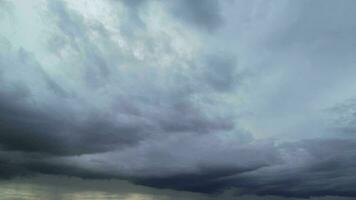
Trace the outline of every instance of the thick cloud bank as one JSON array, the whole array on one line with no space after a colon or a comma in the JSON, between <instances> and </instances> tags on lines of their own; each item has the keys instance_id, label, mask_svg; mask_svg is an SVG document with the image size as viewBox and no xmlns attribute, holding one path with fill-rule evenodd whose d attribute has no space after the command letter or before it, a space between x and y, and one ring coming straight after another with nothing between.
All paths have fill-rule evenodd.
<instances>
[{"instance_id":1,"label":"thick cloud bank","mask_svg":"<svg viewBox=\"0 0 356 200\"><path fill-rule=\"evenodd\" d=\"M0 0L0 178L39 174L64 175L86 178L123 179L140 185L194 192L217 193L233 189L237 195L270 195L294 197L331 196L356 197L356 143L354 122L356 121L355 62L356 2L351 0L333 1L261 1L219 0L195 1L96 0L90 1L45 0L23 2Z\"/></svg>"}]
</instances>

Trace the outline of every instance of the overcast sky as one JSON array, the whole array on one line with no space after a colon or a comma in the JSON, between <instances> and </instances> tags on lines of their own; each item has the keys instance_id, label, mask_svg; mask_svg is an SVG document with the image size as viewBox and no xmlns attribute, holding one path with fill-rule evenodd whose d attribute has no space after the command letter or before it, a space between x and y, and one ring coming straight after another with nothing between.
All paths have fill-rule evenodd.
<instances>
[{"instance_id":1,"label":"overcast sky","mask_svg":"<svg viewBox=\"0 0 356 200\"><path fill-rule=\"evenodd\" d=\"M90 195L98 199L236 199L283 199L348 200L356 197L356 1L352 0L35 0L0 0L0 186L0 198L41 199L88 199Z\"/></svg>"}]
</instances>

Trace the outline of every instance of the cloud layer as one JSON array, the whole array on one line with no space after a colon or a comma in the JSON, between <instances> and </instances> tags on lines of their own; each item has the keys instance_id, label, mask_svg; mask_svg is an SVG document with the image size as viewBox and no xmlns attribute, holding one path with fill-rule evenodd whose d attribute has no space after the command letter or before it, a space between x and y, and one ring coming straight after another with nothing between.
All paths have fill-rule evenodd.
<instances>
[{"instance_id":1,"label":"cloud layer","mask_svg":"<svg viewBox=\"0 0 356 200\"><path fill-rule=\"evenodd\" d=\"M0 0L0 80L0 178L12 178L17 176L44 174L74 176L84 178L124 179L137 184L160 188L207 193L218 193L230 189L237 190L236 195L270 195L294 197L324 196L329 195L355 197L356 171L354 159L356 155L354 85L355 64L353 54L356 49L353 40L355 23L353 19L354 2L345 0L337 3L333 1L223 1L134 1L40 1L24 3Z\"/></svg>"}]
</instances>

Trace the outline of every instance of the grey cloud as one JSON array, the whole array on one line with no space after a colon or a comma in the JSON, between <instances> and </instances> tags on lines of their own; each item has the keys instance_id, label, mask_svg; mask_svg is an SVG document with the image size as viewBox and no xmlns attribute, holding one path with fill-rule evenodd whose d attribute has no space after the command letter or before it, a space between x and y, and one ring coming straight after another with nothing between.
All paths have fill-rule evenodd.
<instances>
[{"instance_id":1,"label":"grey cloud","mask_svg":"<svg viewBox=\"0 0 356 200\"><path fill-rule=\"evenodd\" d=\"M137 144L141 141L153 136L157 138L176 133L205 134L218 131L229 131L234 129L233 120L227 116L209 115L204 111L200 102L195 102L189 99L190 92L185 90L185 86L173 85L168 88L156 88L157 84L152 78L138 82L133 78L142 72L133 70L131 75L119 75L126 82L110 80L109 76L116 72L114 68L118 65L113 66L109 65L115 61L105 57L96 44L90 40L87 32L92 29L86 25L82 17L71 10L61 1L49 1L48 8L52 16L58 31L55 39L65 43L50 49L56 50L52 53L62 59L59 51L67 45L83 57L78 64L86 71L85 75L76 81L87 83L105 81L105 85L89 84L87 88L91 90L99 90L104 87L115 84L112 89L113 95L107 96L115 101L109 104L110 111L103 111L88 107L81 102L87 97L89 101L101 94L95 93L86 97L76 88L71 87L47 73L43 66L36 59L35 55L23 49L11 49L3 50L1 56L2 76L1 80L5 85L1 92L1 149L8 151L18 151L38 153L52 156L54 160L59 156L77 155L110 151ZM86 109L85 112L78 111L69 104ZM43 165L41 156L36 162ZM213 70L204 73L208 75L217 71ZM193 94L197 92L200 88L193 88ZM19 73L15 75L13 69L17 69ZM40 171L35 168L28 171ZM120 89L125 95L119 94ZM227 64L228 69L233 67ZM110 50L111 46L105 46ZM217 67L212 63L213 68ZM42 99L37 98L42 95Z\"/></svg>"},{"instance_id":2,"label":"grey cloud","mask_svg":"<svg viewBox=\"0 0 356 200\"><path fill-rule=\"evenodd\" d=\"M200 88L204 87L205 81L198 85L194 83L195 75L198 79L201 75L205 79L207 84L212 85L213 89L224 90L222 89L232 87L235 67L234 61L230 58L226 58L219 54L216 59L208 58L199 67L197 74L184 74L182 78L188 78L192 82L183 82L179 76L179 71L170 75L174 81L179 81L179 85L166 86L172 89L162 88L156 88L159 80L154 80L149 77L145 78L142 83L138 82L132 87L128 89L127 94L136 96L138 92L142 92L138 101L147 104L155 103L156 111L152 113L144 111L139 114L143 117L148 117L157 121L164 131L172 132L191 131L206 132L217 129L233 129L232 121L228 117L207 119L201 111L199 103L189 100L190 95L198 93ZM90 41L87 35L84 33L91 29L85 26L81 18L67 8L61 3L57 4L50 4L50 9L56 11L58 26L63 33L71 38L77 38L70 40L81 48L83 48L84 58L82 63L86 71L86 80L90 82L96 80L101 81L105 81L109 84L117 84L113 92L120 89L126 89L125 83L115 82L110 82L110 75L115 74L123 79L137 76L142 72L151 73L146 76L158 76L155 72L149 72L144 69L138 70L126 75L117 74L116 68L120 69L121 65L113 64L118 61L106 57L98 49L97 45ZM119 102L127 102L126 106L133 108L131 109L142 110L132 102L128 102L125 97L120 95L117 100ZM76 27L77 31L67 31L68 28L64 28L61 24L68 24L68 27ZM216 70L217 68L223 66L226 70L222 72ZM111 46L103 46L110 50ZM98 74L105 75L99 77ZM132 80L128 80L131 85ZM98 72L95 68L99 68ZM143 65L145 63L138 63Z\"/></svg>"},{"instance_id":3,"label":"grey cloud","mask_svg":"<svg viewBox=\"0 0 356 200\"><path fill-rule=\"evenodd\" d=\"M11 15L14 8L14 5L9 1L5 0L1 0L0 3L0 19L5 16L7 15Z\"/></svg>"},{"instance_id":4,"label":"grey cloud","mask_svg":"<svg viewBox=\"0 0 356 200\"><path fill-rule=\"evenodd\" d=\"M171 7L172 13L176 18L181 20L193 26L193 27L197 27L204 30L213 31L220 27L223 23L223 19L221 7L221 2L216 0L198 1L194 1L185 0L181 1L171 1L169 7Z\"/></svg>"},{"instance_id":5,"label":"grey cloud","mask_svg":"<svg viewBox=\"0 0 356 200\"><path fill-rule=\"evenodd\" d=\"M155 179L149 179L143 182L144 184L161 187L165 187L200 192L214 192L234 186L240 189L240 194L274 195L291 197L296 196L303 197L333 195L342 196L355 196L355 192L352 186L355 184L355 177L352 176L355 172L354 164L352 158L354 155L355 142L347 140L328 139L326 140L311 140L288 144L278 147L279 151L275 156L281 156L265 166L239 171L238 167L231 170L225 170L221 166L214 174L214 170L207 173L202 172L195 174L181 175L170 177L166 177ZM253 151L247 152L247 156L239 155L235 155L239 158L244 158L244 162L249 155L254 155ZM266 152L273 150L263 149ZM268 155L264 155L266 159L268 159ZM249 167L254 166L250 162Z\"/></svg>"},{"instance_id":6,"label":"grey cloud","mask_svg":"<svg viewBox=\"0 0 356 200\"><path fill-rule=\"evenodd\" d=\"M65 3L62 1L57 0L55 1L48 1L48 5L49 11L53 11L56 24L61 31L63 31L64 35L68 37L72 43L71 45L75 47L76 48L80 48L74 43L76 43L76 39L81 40L81 39L85 40L87 38L86 29L82 17L74 12L70 12L67 7Z\"/></svg>"},{"instance_id":7,"label":"grey cloud","mask_svg":"<svg viewBox=\"0 0 356 200\"><path fill-rule=\"evenodd\" d=\"M294 196L305 197L330 195L343 196L355 196L355 192L352 186L356 180L353 176L355 170L353 162L351 158L354 156L355 140L333 139L315 139L313 140L308 140L292 143L286 143L280 146L281 155L284 160L281 164L267 167L243 174L221 179L241 189L240 193L249 193L263 195L272 195L293 197Z\"/></svg>"},{"instance_id":8,"label":"grey cloud","mask_svg":"<svg viewBox=\"0 0 356 200\"><path fill-rule=\"evenodd\" d=\"M237 72L237 63L236 58L226 55L209 55L205 60L203 71L203 73L206 79L207 84L208 84L214 89L218 91L230 91L243 82L239 79L243 76Z\"/></svg>"},{"instance_id":9,"label":"grey cloud","mask_svg":"<svg viewBox=\"0 0 356 200\"><path fill-rule=\"evenodd\" d=\"M217 1L203 1L176 1L161 2L166 12L175 16L168 20L180 20L182 26L150 31L151 22L141 16L149 1L125 1L122 8L130 10L123 14L122 22L109 27L99 19L88 22L86 17L62 1L48 1L45 23L52 24L45 56L35 48L23 47L9 47L17 41L4 42L6 49L1 46L0 63L0 178L10 178L16 176L46 174L72 176L90 179L124 179L137 184L161 188L206 193L218 195L229 188L242 198L262 198L304 197L334 195L356 197L354 160L355 137L344 137L339 134L346 130L354 132L354 103L334 109L338 112L336 129L322 126L318 111L352 95L353 71L352 23L349 19L354 6L329 2L322 7L323 12L313 12L322 5L319 1L309 2L304 1L277 5L272 14L260 13L253 1L247 22L237 19L242 25L236 29L224 29L221 24L232 25L222 17L226 8ZM207 30L233 30L228 34L218 33L211 36L198 31L184 31L191 28ZM247 68L256 74L246 78L241 72L241 68ZM244 119L244 111L258 117ZM259 136L276 132L270 140ZM191 43L192 38L200 38L199 45ZM122 6L119 2L110 1L111 5ZM345 66L346 72L334 66ZM244 8L240 1L233 5ZM239 16L229 16L231 21ZM114 23L118 15L112 15ZM329 8L335 11L328 15ZM282 26L273 26L277 21Z\"/></svg>"},{"instance_id":10,"label":"grey cloud","mask_svg":"<svg viewBox=\"0 0 356 200\"><path fill-rule=\"evenodd\" d=\"M203 1L199 0L195 1L184 0L180 1L161 1L166 5L169 10L170 14L175 18L186 24L190 25L191 27L210 32L219 29L223 24L223 15L221 7L221 2L216 0L207 0ZM136 0L132 1L123 1L131 10L131 22L134 24L139 25L139 27L144 28L145 26L139 16L139 9L143 7L148 2L144 0Z\"/></svg>"},{"instance_id":11,"label":"grey cloud","mask_svg":"<svg viewBox=\"0 0 356 200\"><path fill-rule=\"evenodd\" d=\"M0 136L1 140L2 148L10 150L17 150L39 152L54 154L79 154L93 152L100 152L120 148L123 146L133 144L140 140L140 135L139 127L135 126L115 124L106 120L100 122L101 118L94 118L83 121L85 122L74 121L69 117L66 119L57 119L58 116L48 113L42 113L36 110L27 108L19 108L15 105L11 104L11 102L1 101L1 115L2 123ZM110 136L110 140L105 138ZM11 113L11 118L8 114Z\"/></svg>"},{"instance_id":12,"label":"grey cloud","mask_svg":"<svg viewBox=\"0 0 356 200\"><path fill-rule=\"evenodd\" d=\"M58 47L58 42L66 42L79 53L83 55L84 59L82 64L84 65L86 70L86 75L85 73L87 84L90 86L97 86L105 84L105 80L110 73L107 62L98 48L90 39L87 33L91 28L86 25L83 20L82 16L79 15L67 8L66 4L61 1L48 1L48 6L49 10L53 12L54 20L58 28L62 32L57 37L53 38L51 43L49 43L49 48L57 51L64 47L62 44L60 48L51 46L56 44ZM60 40L56 43L55 40Z\"/></svg>"},{"instance_id":13,"label":"grey cloud","mask_svg":"<svg viewBox=\"0 0 356 200\"><path fill-rule=\"evenodd\" d=\"M96 116L88 117L84 120L78 120L72 111L64 102L69 98L74 98L64 95L63 89L56 83L42 70L41 66L22 49L18 51L3 53L1 59L1 65L5 70L2 75L3 88L0 93L1 99L0 104L1 116L1 144L3 149L39 152L55 154L79 154L89 152L105 151L114 148L120 147L120 145L131 144L140 139L139 132L140 126L125 124L115 123L102 118L96 112ZM39 89L42 83L43 91L49 91L52 95L56 96L56 106L48 105L36 105L36 101L33 97L34 93L33 87L26 85L26 80L7 82L8 73L10 68L15 68L25 70L17 75L23 78L31 74L36 79L34 83ZM107 136L111 139L106 140ZM45 96L46 92L41 94Z\"/></svg>"},{"instance_id":14,"label":"grey cloud","mask_svg":"<svg viewBox=\"0 0 356 200\"><path fill-rule=\"evenodd\" d=\"M230 37L225 40L228 47L233 42L244 65L254 75L248 78L248 88L246 92L251 95L246 98L246 112L251 123L260 130L264 131L263 135L273 136L284 139L287 134L288 138L298 139L308 137L322 137L340 134L326 129L329 124L323 122L324 115L323 110L346 99L352 98L355 94L351 86L353 82L353 74L355 73L353 52L354 52L352 35L354 24L350 17L354 12L354 2L346 1L339 3L328 1L324 4L320 1L280 1L276 3L269 1L262 3L255 1L248 3L241 1L236 1L235 6L230 8L232 13L236 8L239 12L235 14L231 13L235 18L229 22L230 29L225 30ZM233 41L238 38L235 43Z\"/></svg>"},{"instance_id":15,"label":"grey cloud","mask_svg":"<svg viewBox=\"0 0 356 200\"><path fill-rule=\"evenodd\" d=\"M330 124L330 128L334 131L339 133L339 137L344 138L355 138L356 129L355 125L356 105L355 99L352 98L335 105L328 109L327 108L328 117L328 121Z\"/></svg>"},{"instance_id":16,"label":"grey cloud","mask_svg":"<svg viewBox=\"0 0 356 200\"><path fill-rule=\"evenodd\" d=\"M218 155L208 155L200 159L207 159L208 163L202 162L199 170L191 169L186 173L181 173L185 170L178 170L172 175L164 175L165 166L170 170L174 170L174 163L184 165L188 158L169 156L173 165L163 162L165 155L162 155L162 147L158 151L146 149L147 163L142 164L148 171L150 166L155 170L162 168L159 176L147 176L143 174L139 175L141 172L126 176L122 176L112 171L101 172L92 169L88 171L81 167L74 167L69 164L65 164L40 162L27 162L23 165L15 164L13 170L17 173L21 172L17 167L22 167L26 172L75 176L85 178L92 178L96 179L109 178L124 178L141 185L145 185L160 188L165 188L203 193L215 193L223 191L230 188L238 188L237 195L242 196L256 194L265 198L270 198L267 196L274 196L299 197L304 198L314 196L355 196L352 185L354 185L354 177L349 175L354 173L353 163L352 158L354 154L352 150L355 146L355 142L351 141L330 139L331 140L311 140L294 143L284 144L275 149L262 149L257 152L254 148L250 149L238 148L238 151L230 151L232 159L234 155L240 159L239 167L227 163L236 161L230 159L228 153L220 152L225 154L225 161L221 162ZM213 167L214 163L209 163L211 159L218 160L219 166ZM127 154L129 157L141 160L140 156ZM260 155L263 162L257 161L256 155ZM191 151L191 154L202 155L197 151ZM153 165L147 162L156 162L160 165ZM122 159L114 156L110 156L119 161ZM246 162L245 168L241 162ZM186 163L191 168L194 165ZM214 154L218 151L215 147ZM183 150L177 150L178 153ZM135 165L131 164L134 169ZM184 147L188 147L186 143ZM193 147L189 147L189 151ZM237 153L241 151L245 153ZM152 154L148 151L153 151ZM7 169L6 166L3 171Z\"/></svg>"}]
</instances>

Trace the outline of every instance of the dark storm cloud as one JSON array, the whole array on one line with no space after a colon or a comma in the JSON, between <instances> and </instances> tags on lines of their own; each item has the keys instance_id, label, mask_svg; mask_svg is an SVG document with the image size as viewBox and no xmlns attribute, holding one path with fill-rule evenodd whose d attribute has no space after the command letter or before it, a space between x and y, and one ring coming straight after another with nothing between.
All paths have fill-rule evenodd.
<instances>
[{"instance_id":1,"label":"dark storm cloud","mask_svg":"<svg viewBox=\"0 0 356 200\"><path fill-rule=\"evenodd\" d=\"M15 100L11 98L10 102L2 101L0 106L1 114L1 127L0 142L3 149L12 150L17 150L33 152L39 152L53 154L63 154L67 155L106 151L114 149L137 142L141 138L138 136L140 127L135 126L114 124L106 120L103 121L99 118L88 119L83 122L75 121L70 121L70 119L58 119L51 114L27 108L19 108L11 103Z\"/></svg>"},{"instance_id":2,"label":"dark storm cloud","mask_svg":"<svg viewBox=\"0 0 356 200\"><path fill-rule=\"evenodd\" d=\"M197 173L187 174L177 174L179 175L152 178L134 179L133 182L139 184L153 187L162 188L166 188L184 191L188 191L195 192L213 194L211 193L223 192L223 190L230 187L230 184L227 182L219 181L220 178L232 175L240 174L249 171L253 171L264 166L262 163L257 166L252 165L245 168L231 167L229 170L229 166L219 167L215 169L204 169L204 165L201 171Z\"/></svg>"},{"instance_id":3,"label":"dark storm cloud","mask_svg":"<svg viewBox=\"0 0 356 200\"><path fill-rule=\"evenodd\" d=\"M250 164L244 168L238 167L233 167L220 162L220 166L215 168L210 168L209 165L203 166L199 172L189 173L181 173L177 172L176 175L169 176L163 175L159 177L128 177L117 175L109 171L102 173L73 166L64 163L56 162L44 162L28 161L21 163L10 164L2 162L6 167L2 169L8 177L11 172L15 175L35 174L37 173L73 176L92 179L123 178L138 184L154 187L203 193L215 193L223 191L225 189L238 188L238 195L250 195L255 194L263 196L270 195L293 197L330 196L330 195L345 196L356 196L353 187L356 178L350 175L355 173L354 162L352 158L355 156L353 150L356 144L354 141L336 140L332 140L312 140L295 143L285 144L279 147L281 158L267 164L260 163ZM247 152L247 155L254 156L256 152ZM184 162L184 160L176 160L171 162ZM159 155L151 155L154 163L154 157ZM245 156L239 155L238 158L242 158ZM146 163L148 168L151 164Z\"/></svg>"},{"instance_id":4,"label":"dark storm cloud","mask_svg":"<svg viewBox=\"0 0 356 200\"><path fill-rule=\"evenodd\" d=\"M228 168L230 164L219 162L223 165L216 168L205 168L204 166L197 172L189 174L184 173L171 176L166 176L139 178L132 179L136 183L161 188L207 193L214 193L231 188L238 188L238 195L244 195L255 194L263 196L270 195L293 197L332 196L356 196L354 189L355 179L353 175L356 172L354 159L355 155L354 151L356 144L355 140L333 139L316 139L314 140L306 140L294 143L286 143L276 146L275 153L278 158L271 159L269 163L260 163L254 166L250 164L245 168L234 167ZM236 157L246 159L246 156L252 156L257 154L252 151L247 151L245 156L239 155ZM263 149L264 152L273 152L274 150ZM267 158L273 158L273 155L263 155ZM183 162L185 161L176 159L172 162ZM150 167L149 162L145 166ZM150 155L154 157L158 155ZM214 159L213 155L210 159Z\"/></svg>"},{"instance_id":5,"label":"dark storm cloud","mask_svg":"<svg viewBox=\"0 0 356 200\"><path fill-rule=\"evenodd\" d=\"M198 132L205 133L216 130L224 130L233 129L233 124L229 120L224 118L220 119L216 118L213 120L205 117L188 102L176 102L172 99L167 99L170 101L166 108L160 108L163 113L158 113L161 115L153 115L149 113L141 113L154 120L153 123L158 123L158 129L149 125L142 125L135 123L128 124L112 121L110 116L95 113L84 120L78 120L71 110L68 110L65 104L61 103L61 100L65 102L67 98L76 98L74 97L68 97L61 87L52 80L42 71L40 66L31 58L23 57L24 52L21 50L13 55L6 55L15 60L10 60L3 57L1 64L4 66L11 63L11 67L24 68L31 69L34 76L38 76L39 80L43 79L47 89L60 99L55 107L43 109L27 102L31 95L31 91L25 84L18 82L8 88L8 91L2 91L0 105L1 128L0 140L3 148L10 150L17 150L38 152L56 154L76 154L105 151L120 148L121 145L132 144L140 140L140 135L147 131L151 131L178 132ZM124 106L126 112L134 112L129 108L131 103L127 102ZM17 63L17 59L24 61Z\"/></svg>"},{"instance_id":6,"label":"dark storm cloud","mask_svg":"<svg viewBox=\"0 0 356 200\"><path fill-rule=\"evenodd\" d=\"M97 110L93 110L86 113L79 113L67 104L80 103L80 96L71 88L67 88L48 74L41 65L31 53L22 48L18 50L12 48L3 50L0 58L1 68L1 82L5 84L1 91L0 112L1 121L0 134L0 140L1 148L6 151L18 151L38 153L39 157L35 159L37 167L28 168L26 163L21 165L27 172L56 173L47 170L40 170L40 165L46 165L41 160L48 156L54 159L58 156L65 155L75 155L104 152L113 150L136 144L140 141L153 134L158 136L175 133L201 133L205 134L217 131L230 130L234 128L232 120L227 117L209 117L204 114L198 104L187 99L187 95L192 93L178 88L171 91L161 90L156 90L155 85L145 82L137 82L134 87L127 91L127 96L139 92L141 97L133 101L121 95L110 97L116 99L116 103L112 105L112 112L106 113ZM79 65L83 66L85 73L83 80L88 83L87 87L91 90L96 90L106 84L110 84L109 69L114 69L106 63L114 62L104 56L95 43L89 39L88 32L94 30L85 23L83 18L72 10L68 9L67 5L61 1L49 1L48 6L52 18L59 32L50 40L49 47L55 55L61 56L59 52L67 45L82 55ZM217 77L216 64L209 60L204 66L211 71L205 71L203 75L208 77L208 84L223 86L230 83L220 83L226 74L219 78L211 77L210 73ZM135 115L143 120L125 118L123 122L114 120L116 114L126 115L128 117ZM74 175L71 170L52 166L57 173L63 169L63 174ZM46 96L51 95L50 99L44 102L40 102L35 98L39 95ZM160 103L152 106L156 111L145 111L146 107L153 103ZM53 40L62 41L61 45L54 47ZM235 67L227 61L226 65L228 69ZM20 72L15 76L12 69L16 69ZM225 62L223 57L217 62ZM141 87L145 87L147 91L141 91ZM193 88L194 93L199 88Z\"/></svg>"},{"instance_id":7,"label":"dark storm cloud","mask_svg":"<svg viewBox=\"0 0 356 200\"><path fill-rule=\"evenodd\" d=\"M0 134L0 144L3 149L45 153L54 154L80 154L84 153L105 151L118 148L122 145L132 144L140 140L139 134L143 132L144 127L134 125L115 123L96 114L96 116L89 116L82 120L78 120L64 102L70 97L65 96L65 91L44 72L39 64L26 52L22 48L18 51L12 52L6 52L9 54L2 54L0 64L3 69L15 68L22 71L27 75L31 75L39 81L43 82L45 88L55 96L58 101L55 107L50 107L46 105L39 106L36 102L31 102L32 93L28 85L21 81L17 82L6 82L6 70L2 75L0 81L3 85L0 95L0 117L1 121Z\"/></svg>"},{"instance_id":8,"label":"dark storm cloud","mask_svg":"<svg viewBox=\"0 0 356 200\"><path fill-rule=\"evenodd\" d=\"M150 1L138 1L110 2L115 14L109 16L109 21L88 18L90 9L74 6L63 1L48 1L43 21L50 25L49 35L40 41L46 43L48 52L42 53L42 46L31 47L31 42L18 42L16 36L4 36L0 44L0 178L10 178L16 176L46 174L72 176L90 179L124 179L137 184L160 188L215 194L231 189L239 195L260 195L265 199L269 195L300 197L335 195L355 197L356 164L355 157L356 142L353 136L346 138L338 133L354 132L354 102L332 110L341 113L335 120L336 128L332 126L324 136L319 123L312 126L299 125L295 113L300 114L304 120L313 122L308 116L317 110L310 107L325 101L322 91L327 91L334 95L350 96L341 92L348 84L329 90L330 82L338 82L345 74L333 66L350 65L353 61L352 21L353 3L348 1L336 5L332 1L321 7L319 1L287 3L285 19L277 31L270 31L271 15L261 13L254 7L244 23L247 33L237 46L231 38L225 41L224 34L211 36L198 31L188 31L193 28L209 31L217 30L226 23L223 18L223 7L220 1L157 1L162 7L172 18L156 20L161 11L149 14ZM242 76L240 68L252 66L253 69L267 67L258 77L263 77L262 87L256 87L254 79L250 80L247 90L242 83L246 77ZM240 118L244 102L251 102L248 112L254 112L267 119L267 128ZM240 45L252 46L250 51L267 58L260 65L259 55L250 57L239 49ZM269 140L260 136L276 130L284 130ZM290 137L290 123L297 127L298 137ZM248 90L258 91L254 95L244 97ZM320 135L313 139L303 139L308 135ZM354 71L346 66L351 77ZM334 105L332 100L322 105ZM37 30L41 36L47 31ZM241 2L233 5L243 8ZM263 49L272 50L263 54ZM283 69L274 66L283 64ZM320 8L324 12L314 12ZM229 16L233 20L239 16ZM303 65L302 60L311 65Z\"/></svg>"},{"instance_id":9,"label":"dark storm cloud","mask_svg":"<svg viewBox=\"0 0 356 200\"><path fill-rule=\"evenodd\" d=\"M0 156L0 179L8 179L20 176L24 176L29 174L29 172L27 170L17 163L15 163L9 162L9 159L5 159Z\"/></svg>"},{"instance_id":10,"label":"dark storm cloud","mask_svg":"<svg viewBox=\"0 0 356 200\"><path fill-rule=\"evenodd\" d=\"M307 140L294 143L286 143L280 146L281 156L286 156L282 163L270 166L242 174L223 178L221 181L227 185L233 185L241 189L239 193L244 194L272 195L292 197L300 197L323 196L331 195L342 196L355 196L356 194L353 186L355 183L355 164L352 158L355 156L354 150L356 146L355 140L335 139L316 139L312 140Z\"/></svg>"}]
</instances>

